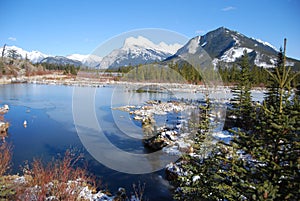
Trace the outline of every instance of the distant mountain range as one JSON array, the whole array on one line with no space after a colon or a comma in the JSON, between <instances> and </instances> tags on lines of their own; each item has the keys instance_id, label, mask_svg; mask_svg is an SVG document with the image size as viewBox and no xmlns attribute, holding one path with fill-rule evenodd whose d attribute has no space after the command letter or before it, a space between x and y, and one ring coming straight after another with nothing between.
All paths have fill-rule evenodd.
<instances>
[{"instance_id":1,"label":"distant mountain range","mask_svg":"<svg viewBox=\"0 0 300 201\"><path fill-rule=\"evenodd\" d=\"M179 60L183 54L191 52L198 54L204 51L209 55L214 65L224 65L229 66L240 59L245 49L249 55L250 63L266 68L274 66L278 51L269 43L256 39L248 37L238 32L222 27L221 27L202 36L197 36L189 40L186 45L174 44L167 44L163 42L156 44L144 37L140 36L136 37L130 37L125 40L122 47L114 50L104 57L103 58L95 55L86 55L74 54L66 56L53 56L44 54L38 51L33 51L29 52L15 46L7 46L5 52L6 57L9 49L15 49L22 59L28 58L31 62L36 63L44 62L58 64L72 64L76 66L84 66L101 69L114 68L131 65L146 64L154 62ZM287 58L287 65L300 69L300 61L292 58ZM2 52L2 48L0 48L0 52Z\"/></svg>"},{"instance_id":2,"label":"distant mountain range","mask_svg":"<svg viewBox=\"0 0 300 201\"><path fill-rule=\"evenodd\" d=\"M5 49L4 56L8 56L10 50L16 50L16 52L17 56L23 59L28 59L33 63L38 63L43 59L49 56L49 55L44 54L38 51L30 51L30 52L18 47L14 46L6 46ZM1 46L0 51L2 54L3 48Z\"/></svg>"}]
</instances>

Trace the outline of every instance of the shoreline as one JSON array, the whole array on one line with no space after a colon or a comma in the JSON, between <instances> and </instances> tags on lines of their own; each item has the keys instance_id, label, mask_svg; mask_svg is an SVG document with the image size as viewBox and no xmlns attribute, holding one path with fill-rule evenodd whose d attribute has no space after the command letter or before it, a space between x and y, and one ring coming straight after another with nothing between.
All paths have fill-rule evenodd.
<instances>
[{"instance_id":1,"label":"shoreline","mask_svg":"<svg viewBox=\"0 0 300 201\"><path fill-rule=\"evenodd\" d=\"M79 77L60 74L47 74L48 75L23 76L15 78L8 78L4 77L0 78L0 85L13 84L32 84L53 85L57 85L87 87L94 87L117 86L123 86L129 88L157 87L161 87L155 89L181 92L201 93L214 92L221 92L230 93L234 85L199 85L184 83L147 82L136 82L120 81L116 81L110 78L111 77L97 79L93 78ZM264 91L267 89L264 87L252 87L251 91ZM149 88L145 88L145 91L149 90Z\"/></svg>"}]
</instances>

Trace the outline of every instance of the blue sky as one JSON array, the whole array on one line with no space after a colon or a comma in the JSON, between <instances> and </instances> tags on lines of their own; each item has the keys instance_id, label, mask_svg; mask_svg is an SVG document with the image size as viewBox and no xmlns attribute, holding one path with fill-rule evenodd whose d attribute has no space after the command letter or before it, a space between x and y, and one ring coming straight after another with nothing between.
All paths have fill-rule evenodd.
<instances>
[{"instance_id":1,"label":"blue sky","mask_svg":"<svg viewBox=\"0 0 300 201\"><path fill-rule=\"evenodd\" d=\"M214 0L210 1L198 0L153 0L149 1L137 0L116 1L86 0L79 1L75 0L70 1L56 0L0 0L1 15L0 22L0 44L16 45L26 50L38 50L46 54L59 55L67 55L75 53L84 54L89 54L102 43L115 36L135 29L150 28L161 28L177 32L189 38L200 35L222 26L235 30L247 36L254 37L270 43L277 48L282 46L284 37L288 38L287 49L287 55L295 58L300 59L300 11L300 1L296 0Z\"/></svg>"}]
</instances>

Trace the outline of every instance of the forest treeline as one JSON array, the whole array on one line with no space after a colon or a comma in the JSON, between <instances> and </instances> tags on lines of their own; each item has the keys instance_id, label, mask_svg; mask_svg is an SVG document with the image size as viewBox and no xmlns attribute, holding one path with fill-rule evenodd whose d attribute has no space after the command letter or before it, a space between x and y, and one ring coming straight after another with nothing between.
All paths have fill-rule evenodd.
<instances>
[{"instance_id":1,"label":"forest treeline","mask_svg":"<svg viewBox=\"0 0 300 201\"><path fill-rule=\"evenodd\" d=\"M242 69L241 67L243 58L246 55L243 55L241 60L235 63L230 66L226 64L222 63L217 65L215 70L210 69L199 66L195 67L186 62L162 64L158 63L144 65L132 66L121 67L116 69L109 69L104 71L109 72L116 72L120 73L125 80L138 81L176 82L182 82L194 84L200 84L204 82L206 77L210 78L218 74L222 80L224 85L230 85L234 84L238 82L242 74ZM248 61L249 65L249 79L253 86L260 86L262 87L267 86L270 76L264 67L260 67L255 65L251 65ZM300 78L295 78L291 84L294 88L300 81ZM293 70L290 72L294 72Z\"/></svg>"},{"instance_id":2,"label":"forest treeline","mask_svg":"<svg viewBox=\"0 0 300 201\"><path fill-rule=\"evenodd\" d=\"M143 82L170 82L179 83L202 84L207 80L221 80L223 85L232 85L238 82L242 72L241 68L244 55L243 57L236 62L230 65L225 63L218 63L215 68L211 63L208 67L199 65L200 66L193 66L186 61L172 62L160 62L149 64L133 66L130 65L112 69L93 69L83 66L79 67L71 64L58 64L42 62L43 63L31 63L28 58L22 59L21 58L17 51L9 50L9 53L7 57L3 57L3 52L0 64L0 75L12 75L17 76L20 70L25 71L25 75L43 74L47 71L63 71L64 74L73 75L77 75L78 71L87 71L96 73L103 72L110 73L117 80L121 80ZM250 76L249 79L253 86L259 86L263 87L268 85L270 77L265 68L250 64L248 55L246 52L248 60ZM299 77L292 81L291 86L295 87L300 81ZM290 71L295 73L295 69Z\"/></svg>"}]
</instances>

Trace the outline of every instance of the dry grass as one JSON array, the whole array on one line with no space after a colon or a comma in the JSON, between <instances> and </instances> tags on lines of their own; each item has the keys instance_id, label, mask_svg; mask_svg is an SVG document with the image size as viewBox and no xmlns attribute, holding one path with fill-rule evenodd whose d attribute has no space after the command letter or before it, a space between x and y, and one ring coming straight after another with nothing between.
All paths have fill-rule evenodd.
<instances>
[{"instance_id":1,"label":"dry grass","mask_svg":"<svg viewBox=\"0 0 300 201\"><path fill-rule=\"evenodd\" d=\"M10 165L12 154L12 149L11 145L10 145L5 142L0 145L0 176L3 176L10 167Z\"/></svg>"},{"instance_id":2,"label":"dry grass","mask_svg":"<svg viewBox=\"0 0 300 201\"><path fill-rule=\"evenodd\" d=\"M17 191L17 195L18 199L26 201L27 200L46 200L46 197L53 196L54 200L77 200L80 192L83 186L89 185L91 187L95 187L95 179L88 175L87 171L79 167L75 168L75 165L81 157L80 156L76 157L69 151L66 151L63 160L54 160L50 162L45 166L43 164L41 160L34 160L32 165L32 169L26 172L31 176L31 180L27 183L25 188L20 189Z\"/></svg>"},{"instance_id":3,"label":"dry grass","mask_svg":"<svg viewBox=\"0 0 300 201\"><path fill-rule=\"evenodd\" d=\"M138 185L134 184L133 185L134 194L135 198L136 198L141 201L146 200L144 199L145 185L146 185L144 182L143 186L139 181Z\"/></svg>"}]
</instances>

